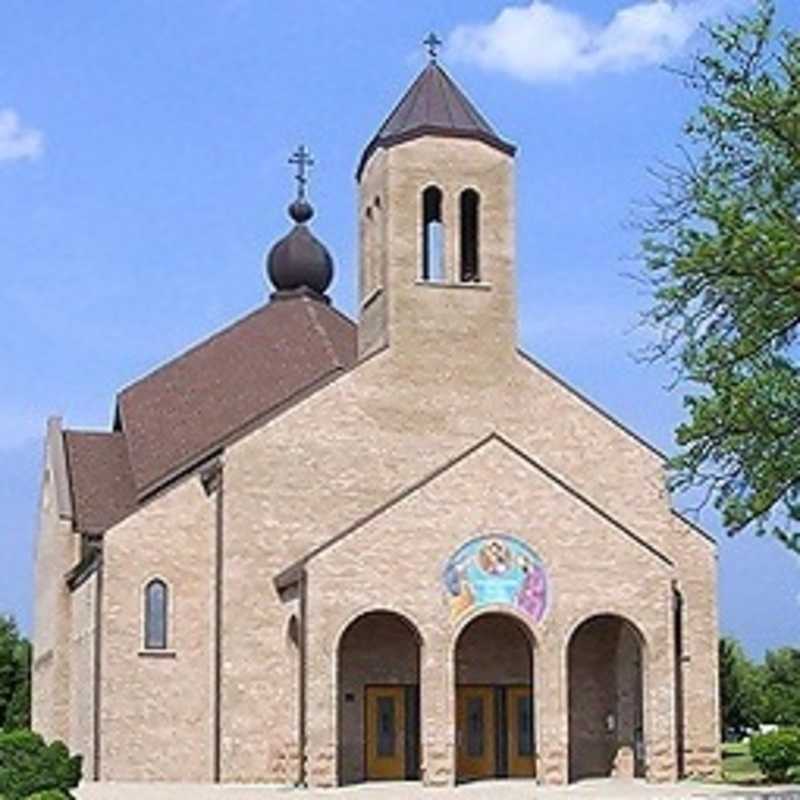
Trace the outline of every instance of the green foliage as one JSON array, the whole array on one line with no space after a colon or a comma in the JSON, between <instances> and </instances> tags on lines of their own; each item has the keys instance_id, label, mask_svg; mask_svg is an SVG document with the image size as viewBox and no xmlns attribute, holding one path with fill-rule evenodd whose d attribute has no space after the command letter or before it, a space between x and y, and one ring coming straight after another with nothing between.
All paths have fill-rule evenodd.
<instances>
[{"instance_id":1,"label":"green foliage","mask_svg":"<svg viewBox=\"0 0 800 800\"><path fill-rule=\"evenodd\" d=\"M19 639L19 635L16 624L13 619L0 616L0 728L5 727L5 721L8 708L15 689L18 673L18 667L15 657L17 643Z\"/></svg>"},{"instance_id":2,"label":"green foliage","mask_svg":"<svg viewBox=\"0 0 800 800\"><path fill-rule=\"evenodd\" d=\"M699 110L685 127L684 164L661 169L662 190L642 223L644 276L653 293L653 305L644 317L660 334L647 357L668 360L675 368L676 382L687 388L684 403L689 418L675 432L681 451L671 464L671 489L700 488L719 510L730 535L751 525L760 536L769 532L800 553L800 374L798 338L800 331L800 33L776 30L773 0L760 0L755 12L711 29L708 53L697 56L681 77L700 95Z\"/></svg>"},{"instance_id":3,"label":"green foliage","mask_svg":"<svg viewBox=\"0 0 800 800\"><path fill-rule=\"evenodd\" d=\"M20 633L13 618L0 616L0 730L11 730L30 727L31 645Z\"/></svg>"},{"instance_id":4,"label":"green foliage","mask_svg":"<svg viewBox=\"0 0 800 800\"><path fill-rule=\"evenodd\" d=\"M28 796L25 800L67 800L70 796L69 794L58 790L45 790Z\"/></svg>"},{"instance_id":5,"label":"green foliage","mask_svg":"<svg viewBox=\"0 0 800 800\"><path fill-rule=\"evenodd\" d=\"M17 668L14 688L6 712L5 722L3 726L6 730L27 729L31 728L31 674L32 648L29 642L23 639L17 645L15 659Z\"/></svg>"},{"instance_id":6,"label":"green foliage","mask_svg":"<svg viewBox=\"0 0 800 800\"><path fill-rule=\"evenodd\" d=\"M751 741L750 747L752 758L770 782L782 782L786 781L790 768L800 764L800 731L793 729L784 729L772 733L754 736Z\"/></svg>"},{"instance_id":7,"label":"green foliage","mask_svg":"<svg viewBox=\"0 0 800 800\"><path fill-rule=\"evenodd\" d=\"M721 721L723 733L736 738L744 733L746 729L755 728L761 723L768 723L800 729L800 649L788 647L766 652L764 664L755 664L746 655L738 642L731 637L723 637L719 643L719 680Z\"/></svg>"},{"instance_id":8,"label":"green foliage","mask_svg":"<svg viewBox=\"0 0 800 800\"><path fill-rule=\"evenodd\" d=\"M764 688L763 705L762 713L765 721L773 722L780 725L792 726L800 728L800 650L788 647L784 647L767 653L762 671Z\"/></svg>"},{"instance_id":9,"label":"green foliage","mask_svg":"<svg viewBox=\"0 0 800 800\"><path fill-rule=\"evenodd\" d=\"M762 719L764 711L762 700L764 685L763 670L749 660L738 642L730 637L722 637L719 643L720 709L722 730L725 737L732 735L737 738L748 728L756 727Z\"/></svg>"},{"instance_id":10,"label":"green foliage","mask_svg":"<svg viewBox=\"0 0 800 800\"><path fill-rule=\"evenodd\" d=\"M60 740L47 745L41 736L30 731L21 730L8 733L0 734L0 795L4 795L8 800L22 800L32 794L49 790L58 790L66 792L78 785L81 777L82 765L80 756L70 756L67 748Z\"/></svg>"}]
</instances>

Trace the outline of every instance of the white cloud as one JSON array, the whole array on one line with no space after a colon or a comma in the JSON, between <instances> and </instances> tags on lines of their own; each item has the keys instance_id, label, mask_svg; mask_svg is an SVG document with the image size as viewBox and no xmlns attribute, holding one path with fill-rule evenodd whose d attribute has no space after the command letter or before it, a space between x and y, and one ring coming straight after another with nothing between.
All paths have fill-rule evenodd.
<instances>
[{"instance_id":1,"label":"white cloud","mask_svg":"<svg viewBox=\"0 0 800 800\"><path fill-rule=\"evenodd\" d=\"M531 5L506 7L491 23L458 26L446 42L451 59L472 62L486 69L502 71L516 78L531 82L562 80L604 71L623 71L642 66L662 63L682 50L702 22L744 0L643 0L620 8L605 25L599 25L576 13L560 8L545 0L532 0Z\"/></svg>"},{"instance_id":2,"label":"white cloud","mask_svg":"<svg viewBox=\"0 0 800 800\"><path fill-rule=\"evenodd\" d=\"M42 133L34 129L23 127L18 115L12 108L0 109L0 162L27 159L35 160L42 154L44 145L44 138Z\"/></svg>"}]
</instances>

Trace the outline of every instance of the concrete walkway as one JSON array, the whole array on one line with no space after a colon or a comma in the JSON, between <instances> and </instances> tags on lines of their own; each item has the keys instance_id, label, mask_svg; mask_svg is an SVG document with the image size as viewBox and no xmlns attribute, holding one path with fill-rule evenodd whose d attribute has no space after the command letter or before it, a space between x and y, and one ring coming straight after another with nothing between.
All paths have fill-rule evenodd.
<instances>
[{"instance_id":1,"label":"concrete walkway","mask_svg":"<svg viewBox=\"0 0 800 800\"><path fill-rule=\"evenodd\" d=\"M609 779L583 781L567 787L541 787L530 781L486 781L447 789L426 789L415 783L365 784L332 790L301 790L283 786L206 785L184 784L142 784L86 783L75 794L81 800L461 800L476 800L484 798L491 800L687 800L694 798L747 798L751 800L768 797L777 800L800 800L800 786L760 788L752 788L684 782L679 784L655 785L639 781L625 781Z\"/></svg>"}]
</instances>

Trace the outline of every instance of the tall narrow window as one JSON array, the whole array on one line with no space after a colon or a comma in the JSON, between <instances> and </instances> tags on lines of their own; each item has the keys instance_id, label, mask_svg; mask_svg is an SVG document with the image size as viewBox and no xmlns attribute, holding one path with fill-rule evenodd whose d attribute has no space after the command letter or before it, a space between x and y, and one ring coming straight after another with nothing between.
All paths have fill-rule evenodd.
<instances>
[{"instance_id":1,"label":"tall narrow window","mask_svg":"<svg viewBox=\"0 0 800 800\"><path fill-rule=\"evenodd\" d=\"M436 187L430 186L423 193L423 207L422 244L423 252L422 279L428 281L444 281L443 235L442 216L442 192Z\"/></svg>"},{"instance_id":2,"label":"tall narrow window","mask_svg":"<svg viewBox=\"0 0 800 800\"><path fill-rule=\"evenodd\" d=\"M145 649L167 649L167 628L168 592L166 584L161 579L154 579L148 583L145 589L145 629L144 643Z\"/></svg>"},{"instance_id":3,"label":"tall narrow window","mask_svg":"<svg viewBox=\"0 0 800 800\"><path fill-rule=\"evenodd\" d=\"M460 272L461 282L476 282L480 280L479 261L479 213L480 197L477 192L470 188L461 193L460 200L461 267Z\"/></svg>"}]
</instances>

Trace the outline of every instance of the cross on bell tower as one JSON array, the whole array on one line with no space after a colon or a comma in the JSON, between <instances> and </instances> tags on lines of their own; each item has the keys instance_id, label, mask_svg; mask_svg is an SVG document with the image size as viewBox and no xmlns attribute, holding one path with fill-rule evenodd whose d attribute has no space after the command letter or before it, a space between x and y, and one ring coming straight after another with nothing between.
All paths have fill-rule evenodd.
<instances>
[{"instance_id":1,"label":"cross on bell tower","mask_svg":"<svg viewBox=\"0 0 800 800\"><path fill-rule=\"evenodd\" d=\"M423 43L427 48L429 57L431 62L436 63L438 56L438 50L443 43L441 39L432 31L424 41L423 39Z\"/></svg>"}]
</instances>

